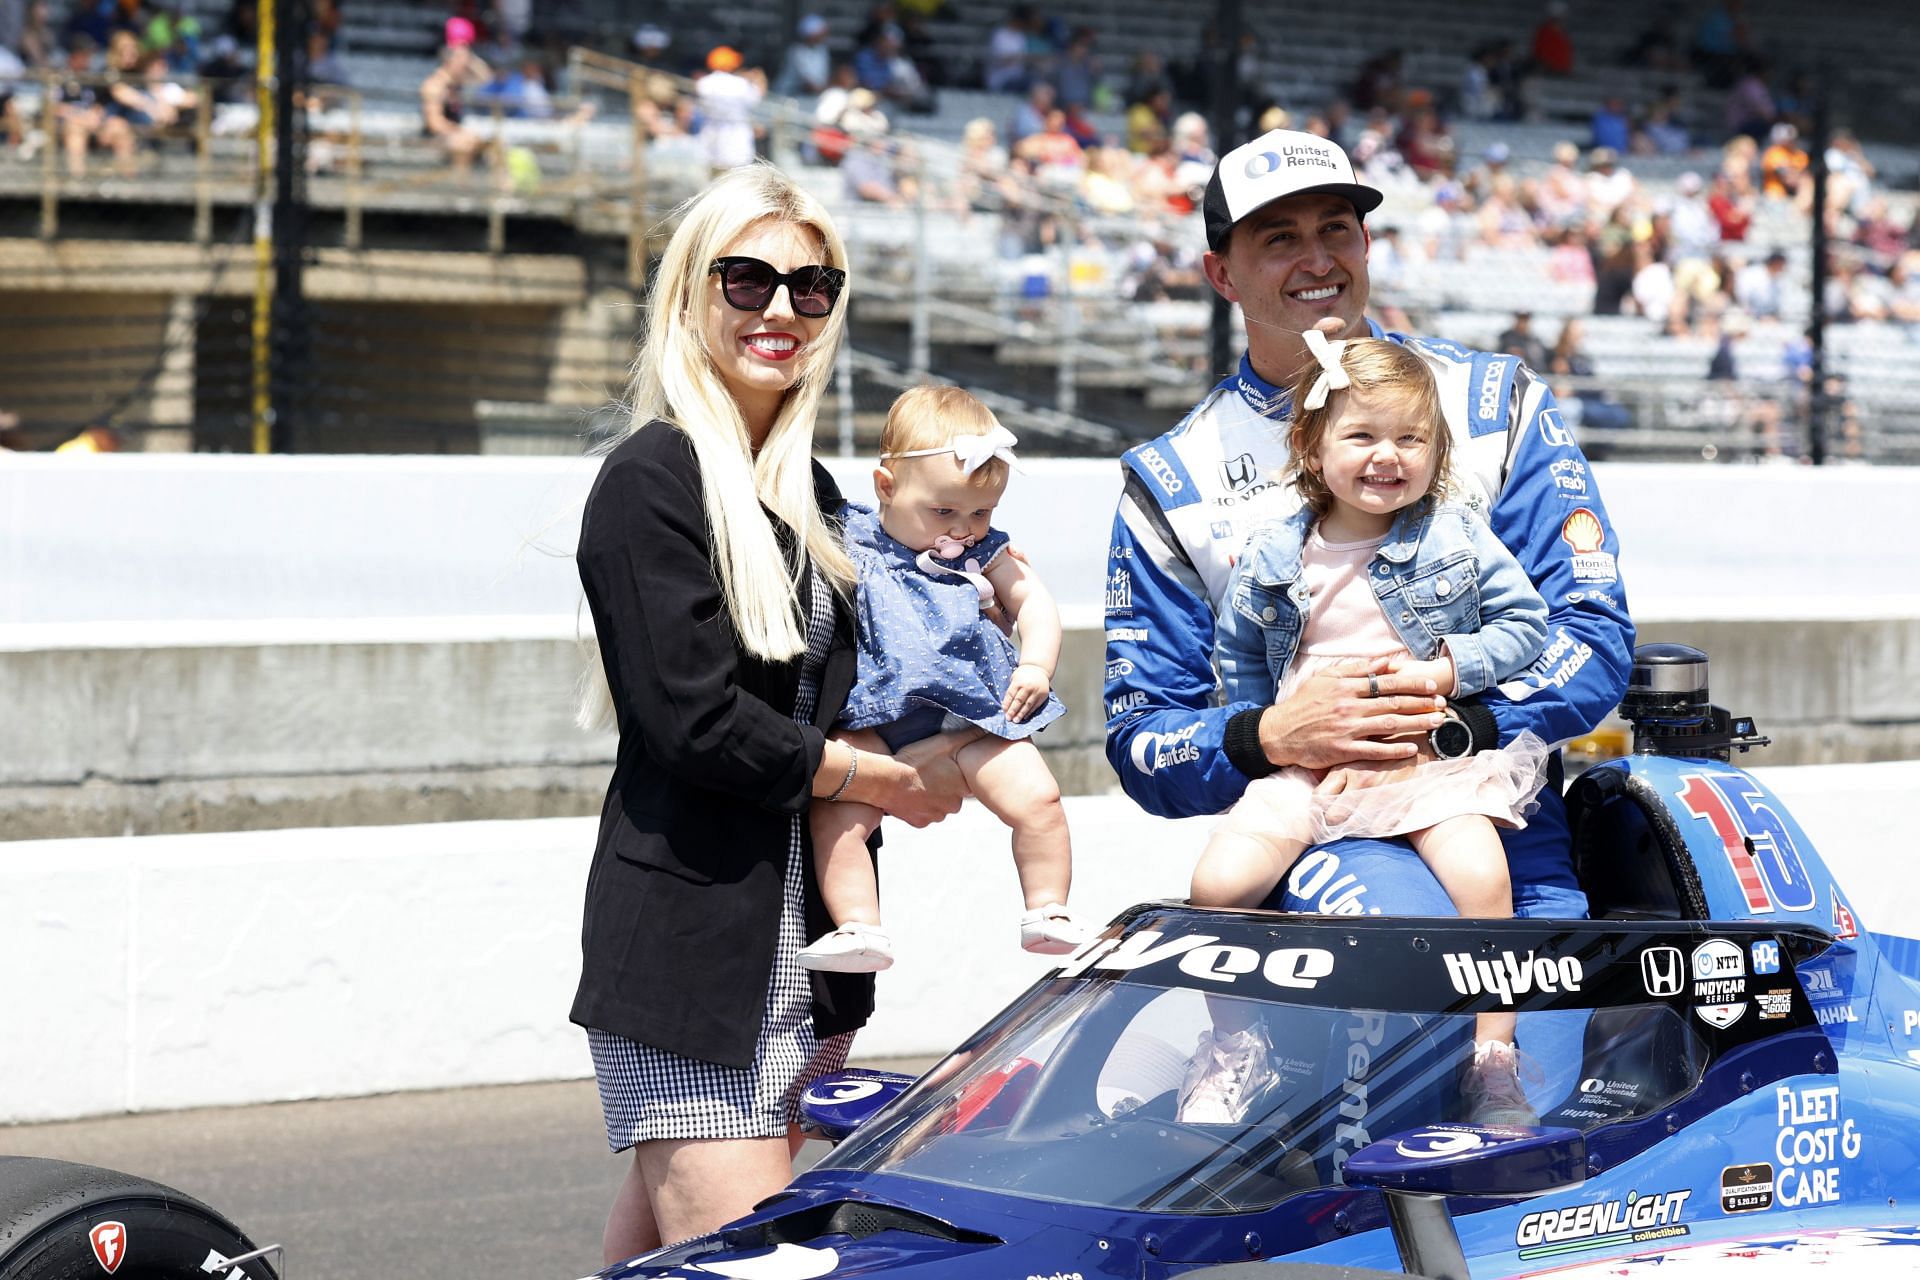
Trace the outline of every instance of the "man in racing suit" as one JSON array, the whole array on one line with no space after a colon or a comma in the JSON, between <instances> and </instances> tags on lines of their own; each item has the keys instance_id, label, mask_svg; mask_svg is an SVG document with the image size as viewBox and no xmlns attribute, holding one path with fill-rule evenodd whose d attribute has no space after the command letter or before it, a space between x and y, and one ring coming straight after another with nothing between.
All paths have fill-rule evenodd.
<instances>
[{"instance_id":1,"label":"man in racing suit","mask_svg":"<svg viewBox=\"0 0 1920 1280\"><path fill-rule=\"evenodd\" d=\"M1465 722L1473 751L1504 744L1526 728L1554 743L1586 733L1619 702L1630 669L1633 633L1617 568L1617 544L1591 472L1546 386L1514 358L1386 332L1363 316L1369 290L1364 219L1382 193L1355 181L1346 153L1318 136L1276 129L1222 156L1206 192L1207 271L1214 288L1243 309L1248 349L1239 366L1169 432L1126 453L1106 583L1106 752L1127 793L1150 812L1169 817L1221 812L1238 799L1249 780L1289 764L1351 770L1359 785L1389 779L1435 754L1428 736L1444 717ZM1338 337L1384 336L1414 349L1433 370L1451 432L1460 498L1480 512L1515 555L1549 606L1548 646L1526 673L1478 697L1447 703L1431 683L1373 669L1310 679L1280 705L1221 704L1212 660L1215 620L1236 555L1254 527L1295 511L1300 496L1281 479L1289 407L1283 387L1309 359L1301 333L1312 326ZM1405 841L1352 840L1311 851L1296 864L1282 902L1287 908L1336 913L1455 914L1443 891ZM1504 833L1518 915L1584 917L1587 905L1575 877L1557 758L1528 826ZM1452 726L1430 740L1458 753L1468 737Z\"/></svg>"}]
</instances>

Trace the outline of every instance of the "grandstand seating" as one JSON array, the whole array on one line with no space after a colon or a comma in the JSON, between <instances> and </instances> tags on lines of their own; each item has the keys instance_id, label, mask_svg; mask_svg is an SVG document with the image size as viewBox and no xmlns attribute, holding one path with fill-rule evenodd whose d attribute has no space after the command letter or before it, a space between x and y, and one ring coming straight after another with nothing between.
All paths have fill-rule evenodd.
<instances>
[{"instance_id":1,"label":"grandstand seating","mask_svg":"<svg viewBox=\"0 0 1920 1280\"><path fill-rule=\"evenodd\" d=\"M1129 252L1145 230L1124 220L1085 224L1082 242L1044 262L1002 256L999 218L929 209L923 218L850 204L837 170L807 167L783 144L780 157L835 209L859 267L858 316L865 324L907 324L914 311L915 255L925 254L935 352L983 351L1001 366L1034 371L1071 359L1076 381L1110 413L1138 428L1162 420L1206 383L1206 301L1134 304L1121 297ZM450 181L440 152L420 137L416 93L438 47L444 4L345 5L342 58L365 104L358 117L363 175L349 184L340 161L350 113L338 106L312 119L321 167L310 188L316 204L553 217L616 234L632 141L623 103L608 98L600 117L583 126L506 119L501 137L534 158L540 186L507 194ZM1442 9L1403 0L1311 12L1285 7L1285 41L1271 37L1279 13L1265 0L1253 0L1247 23L1259 39L1262 83L1295 110L1310 110L1342 91L1363 59L1393 44L1409 49L1407 81L1449 92L1477 43L1503 35L1523 46L1540 9L1534 0L1499 0ZM1532 310L1549 340L1560 318L1591 312L1592 286L1553 281L1543 253L1468 250L1460 256L1411 261L1375 298L1408 309L1418 328L1475 345L1489 345L1517 309ZM1611 66L1623 45L1663 7L1658 0L1630 0L1573 14L1580 63L1573 77L1536 84L1538 119L1516 123L1455 122L1452 129L1464 164L1497 140L1509 146L1516 174L1538 172L1559 140L1585 141L1587 113L1608 92L1649 99L1674 77ZM1844 61L1857 92L1911 105L1915 37L1903 2L1862 0L1845 24L1825 21L1782 0L1749 0L1749 19L1765 43L1812 60ZM1914 338L1899 326L1834 326L1827 357L1874 419L1875 438L1915 454L1920 440L1920 376L1909 375ZM1697 400L1712 344L1662 336L1648 320L1593 316L1586 337L1599 377ZM1190 13L1141 0L1060 0L1044 7L1066 23L1095 26L1109 78L1121 77L1132 54L1151 48L1176 61L1198 52L1201 28ZM773 62L784 42L784 7L665 2L645 16L672 29L681 59L723 39ZM1742 254L1786 248L1792 285L1785 325L1754 330L1737 347L1748 378L1778 378L1783 338L1804 320L1808 274L1805 221L1783 205L1764 205ZM931 115L901 117L895 132L912 132L936 186L955 169L954 142L968 120L983 115L1004 127L1017 100L972 89L946 88ZM1006 7L1001 0L955 0L929 26L937 53L956 74L967 74ZM689 145L657 144L647 156L651 204L661 208L702 180L704 161ZM1629 157L1625 162L1658 201L1683 171L1712 172L1717 149L1676 157ZM618 41L629 17L617 4L572 0L553 16ZM1869 141L1884 188L1911 187L1920 171L1920 148ZM162 154L142 197L191 200L193 156ZM865 17L866 0L820 0L805 7L828 16L841 53ZM1414 227L1428 196L1417 187L1393 192L1374 224ZM38 169L0 163L0 195L30 192ZM1696 80L1682 84L1703 124L1717 124L1718 97ZM250 156L244 135L214 140L238 176ZM180 7L214 26L224 14L225 0L187 0ZM251 196L236 176L216 199L240 205ZM251 122L244 107L215 127L244 134ZM1097 111L1095 125L1117 135L1121 117ZM1051 304L1072 280L1072 313ZM1198 244L1192 221L1172 233ZM479 111L469 116L483 132L494 126Z\"/></svg>"}]
</instances>

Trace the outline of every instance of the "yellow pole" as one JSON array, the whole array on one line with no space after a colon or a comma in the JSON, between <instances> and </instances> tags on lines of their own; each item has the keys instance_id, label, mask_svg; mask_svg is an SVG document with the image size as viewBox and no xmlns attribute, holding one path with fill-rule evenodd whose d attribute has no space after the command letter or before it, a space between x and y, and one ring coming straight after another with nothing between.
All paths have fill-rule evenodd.
<instances>
[{"instance_id":1,"label":"yellow pole","mask_svg":"<svg viewBox=\"0 0 1920 1280\"><path fill-rule=\"evenodd\" d=\"M253 452L263 455L271 451L272 404L270 382L273 279L273 243L272 212L276 142L275 99L276 65L275 0L259 0L257 11L257 54L256 99L258 114L256 182L254 217L255 282L252 333L252 402Z\"/></svg>"}]
</instances>

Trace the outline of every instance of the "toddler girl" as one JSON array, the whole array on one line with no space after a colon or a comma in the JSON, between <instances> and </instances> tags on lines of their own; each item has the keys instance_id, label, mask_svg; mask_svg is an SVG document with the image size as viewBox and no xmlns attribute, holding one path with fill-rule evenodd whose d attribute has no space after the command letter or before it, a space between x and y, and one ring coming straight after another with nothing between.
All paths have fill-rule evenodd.
<instances>
[{"instance_id":1,"label":"toddler girl","mask_svg":"<svg viewBox=\"0 0 1920 1280\"><path fill-rule=\"evenodd\" d=\"M976 398L959 388L926 386L904 391L889 411L874 479L878 511L847 504L846 544L858 570L858 671L838 728L855 750L849 783L863 751L889 752L947 729L980 727L986 734L958 750L955 759L975 796L1012 829L1012 849L1026 908L1020 922L1020 941L1027 951L1063 955L1083 941L1088 931L1064 906L1071 878L1070 842L1059 790L1031 736L1065 712L1050 686L1062 639L1058 611L1045 587L1025 562L1007 552L1008 536L990 527L990 516L1006 490L1015 439ZM866 841L883 814L868 805L828 800L812 805L811 822L817 873L824 901L837 927L798 953L801 964L814 969L857 973L884 969L893 962L891 940L880 924L875 874ZM1007 634L1017 622L1022 644L1017 652Z\"/></svg>"},{"instance_id":2,"label":"toddler girl","mask_svg":"<svg viewBox=\"0 0 1920 1280\"><path fill-rule=\"evenodd\" d=\"M1293 516L1255 529L1236 564L1216 634L1216 655L1228 700L1278 701L1312 673L1391 655L1402 659L1396 671L1431 678L1443 697L1467 697L1520 673L1544 648L1547 608L1517 561L1473 510L1447 499L1450 441L1432 374L1420 357L1402 345L1374 338L1331 343L1316 330L1305 337L1315 360L1294 383L1288 476L1305 503ZM1193 875L1195 905L1248 908L1266 900L1307 846L1346 837L1405 835L1464 916L1507 917L1513 913L1506 857L1495 825L1520 827L1542 780L1547 745L1529 732L1504 749L1465 754L1470 738L1458 724L1435 730L1410 775L1369 785L1367 766L1317 772L1294 766L1254 781L1213 832ZM1239 1006L1221 1001L1181 1093L1182 1119L1233 1119L1267 1079L1264 1037ZM1477 1021L1475 1059L1463 1085L1470 1115L1483 1122L1532 1123L1516 1074L1512 1014L1487 1014Z\"/></svg>"}]
</instances>

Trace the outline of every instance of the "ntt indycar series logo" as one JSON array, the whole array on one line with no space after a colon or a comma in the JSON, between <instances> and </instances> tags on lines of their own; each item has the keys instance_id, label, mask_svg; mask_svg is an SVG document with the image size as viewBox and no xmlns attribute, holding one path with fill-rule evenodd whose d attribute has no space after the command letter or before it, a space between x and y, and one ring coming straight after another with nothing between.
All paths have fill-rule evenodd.
<instances>
[{"instance_id":1,"label":"ntt indycar series logo","mask_svg":"<svg viewBox=\"0 0 1920 1280\"><path fill-rule=\"evenodd\" d=\"M1522 1260L1628 1244L1636 1244L1687 1235L1690 1229L1679 1222L1691 1189L1649 1193L1630 1192L1625 1198L1526 1214L1517 1225L1515 1242Z\"/></svg>"},{"instance_id":2,"label":"ntt indycar series logo","mask_svg":"<svg viewBox=\"0 0 1920 1280\"><path fill-rule=\"evenodd\" d=\"M1531 950L1521 957L1504 950L1497 958L1481 959L1463 953L1446 953L1443 958L1453 989L1461 995L1491 994L1499 997L1501 1004L1513 1006L1518 998L1532 993L1579 992L1586 977L1580 961L1575 956L1537 956Z\"/></svg>"}]
</instances>

